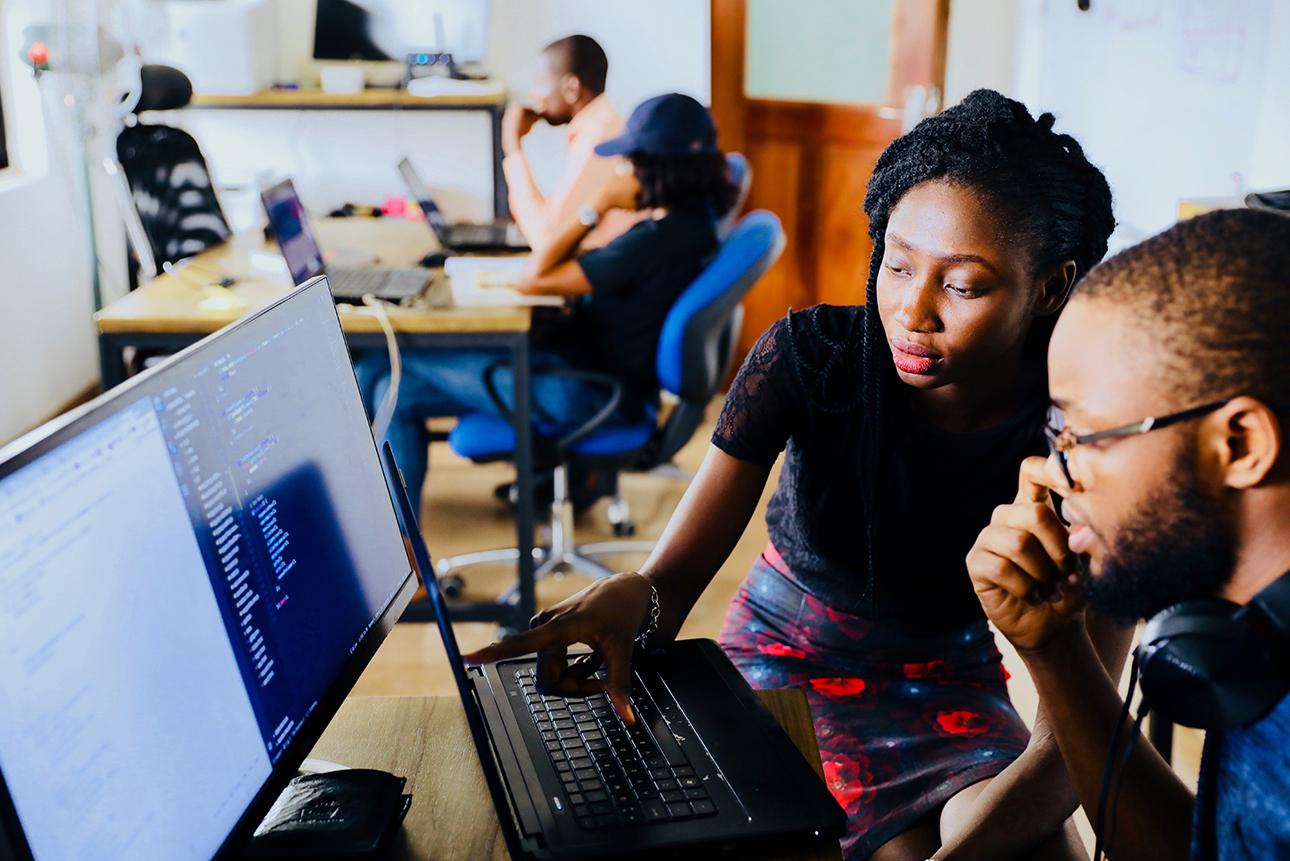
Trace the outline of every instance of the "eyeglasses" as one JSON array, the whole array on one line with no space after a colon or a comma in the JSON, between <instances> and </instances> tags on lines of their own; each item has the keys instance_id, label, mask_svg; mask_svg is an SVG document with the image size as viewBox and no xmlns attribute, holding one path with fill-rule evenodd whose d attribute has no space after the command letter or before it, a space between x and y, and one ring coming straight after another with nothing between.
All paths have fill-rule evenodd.
<instances>
[{"instance_id":1,"label":"eyeglasses","mask_svg":"<svg viewBox=\"0 0 1290 861\"><path fill-rule=\"evenodd\" d=\"M1149 417L1137 422L1083 435L1077 435L1065 426L1064 412L1055 405L1050 407L1045 432L1051 453L1057 458L1069 487L1073 488L1075 483L1069 468L1069 454L1075 447L1109 439L1121 438L1143 434L1202 416L1214 411L1227 404L1231 397L1161 416Z\"/></svg>"}]
</instances>

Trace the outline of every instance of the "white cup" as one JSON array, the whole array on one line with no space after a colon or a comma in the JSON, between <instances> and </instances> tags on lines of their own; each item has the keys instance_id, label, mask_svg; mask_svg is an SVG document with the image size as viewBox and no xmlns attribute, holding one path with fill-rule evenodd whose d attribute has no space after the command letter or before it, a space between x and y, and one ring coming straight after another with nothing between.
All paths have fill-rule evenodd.
<instances>
[{"instance_id":1,"label":"white cup","mask_svg":"<svg viewBox=\"0 0 1290 861\"><path fill-rule=\"evenodd\" d=\"M361 92L364 88L364 76L363 71L358 65L329 65L320 67L320 78L321 88L324 92L336 94L349 94Z\"/></svg>"}]
</instances>

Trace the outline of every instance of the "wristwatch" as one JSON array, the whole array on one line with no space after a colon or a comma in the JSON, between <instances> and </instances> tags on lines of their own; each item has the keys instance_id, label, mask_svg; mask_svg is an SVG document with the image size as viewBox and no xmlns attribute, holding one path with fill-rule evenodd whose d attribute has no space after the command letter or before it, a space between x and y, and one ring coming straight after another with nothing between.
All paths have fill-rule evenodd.
<instances>
[{"instance_id":1,"label":"wristwatch","mask_svg":"<svg viewBox=\"0 0 1290 861\"><path fill-rule=\"evenodd\" d=\"M578 214L579 222L583 225L589 228L594 228L599 224L600 218L600 214L596 208L590 205L581 207Z\"/></svg>"}]
</instances>

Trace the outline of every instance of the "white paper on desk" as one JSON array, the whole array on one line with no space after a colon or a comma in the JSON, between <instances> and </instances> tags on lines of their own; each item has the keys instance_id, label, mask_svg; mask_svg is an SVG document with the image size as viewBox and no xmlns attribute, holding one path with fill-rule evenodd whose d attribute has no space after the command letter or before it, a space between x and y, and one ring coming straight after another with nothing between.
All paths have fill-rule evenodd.
<instances>
[{"instance_id":1,"label":"white paper on desk","mask_svg":"<svg viewBox=\"0 0 1290 861\"><path fill-rule=\"evenodd\" d=\"M563 297L524 294L514 288L528 259L522 256L455 256L447 258L443 268L449 280L453 303L460 306L564 305Z\"/></svg>"}]
</instances>

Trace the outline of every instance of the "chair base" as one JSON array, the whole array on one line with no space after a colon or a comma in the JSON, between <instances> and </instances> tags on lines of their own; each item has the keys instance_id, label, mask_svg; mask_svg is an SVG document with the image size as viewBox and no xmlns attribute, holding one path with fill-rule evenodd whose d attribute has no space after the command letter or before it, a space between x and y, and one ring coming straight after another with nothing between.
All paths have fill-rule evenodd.
<instances>
[{"instance_id":1,"label":"chair base","mask_svg":"<svg viewBox=\"0 0 1290 861\"><path fill-rule=\"evenodd\" d=\"M573 506L568 494L567 468L561 464L554 472L554 489L549 526L551 534L550 544L533 548L532 553L535 569L534 582L569 571L594 579L604 579L618 572L596 561L594 557L634 553L650 553L654 547L653 541L612 541L581 545L574 544ZM520 557L518 548L510 547L469 553L440 559L435 566L442 588L449 597L458 597L464 585L459 571L472 566L486 564L517 564ZM626 502L619 493L611 503L609 516L616 535L630 535L634 530ZM499 603L518 604L519 592L518 583L499 598Z\"/></svg>"}]
</instances>

